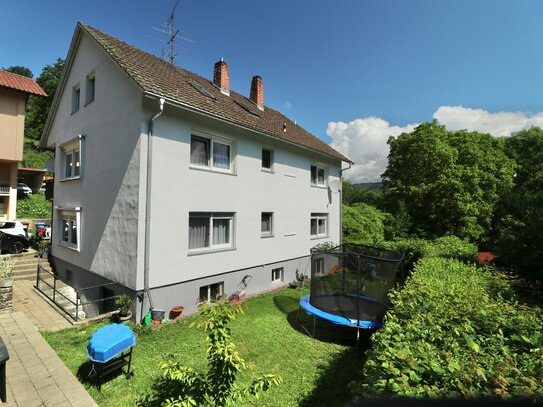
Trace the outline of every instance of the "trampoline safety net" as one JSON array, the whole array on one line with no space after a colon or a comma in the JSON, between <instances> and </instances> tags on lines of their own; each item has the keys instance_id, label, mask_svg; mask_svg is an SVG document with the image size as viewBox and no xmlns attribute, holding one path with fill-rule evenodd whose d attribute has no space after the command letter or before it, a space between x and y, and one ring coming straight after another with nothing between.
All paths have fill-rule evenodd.
<instances>
[{"instance_id":1,"label":"trampoline safety net","mask_svg":"<svg viewBox=\"0 0 543 407\"><path fill-rule=\"evenodd\" d=\"M334 248L325 250L313 249L311 256L311 283L309 304L325 313L346 318L350 320L381 322L388 305L388 293L395 282L398 269L403 256L398 252L375 248L367 246L351 244L343 244Z\"/></svg>"}]
</instances>

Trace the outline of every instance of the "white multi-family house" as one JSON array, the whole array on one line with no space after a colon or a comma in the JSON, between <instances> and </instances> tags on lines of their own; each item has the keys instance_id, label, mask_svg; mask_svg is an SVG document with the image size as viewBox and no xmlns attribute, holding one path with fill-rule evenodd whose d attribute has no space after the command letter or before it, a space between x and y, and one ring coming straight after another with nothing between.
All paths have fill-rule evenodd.
<instances>
[{"instance_id":1,"label":"white multi-family house","mask_svg":"<svg viewBox=\"0 0 543 407\"><path fill-rule=\"evenodd\" d=\"M50 258L58 278L77 289L93 286L98 288L82 291L84 303L126 292L137 299L135 308L137 319L149 309L149 295L154 308L168 309L180 304L189 312L194 311L199 301L206 301L218 294L230 295L245 281L247 295L273 289L294 280L296 273L308 274L310 249L321 242L340 242L341 197L337 187L341 179L342 163L351 163L348 159L280 113L264 105L262 78L256 76L252 79L249 99L230 90L228 64L221 60L215 64L213 82L160 59L79 22L74 33L60 82L40 145L55 149L55 174L53 227ZM85 311L90 314L103 311L105 306L89 307Z\"/></svg>"}]
</instances>

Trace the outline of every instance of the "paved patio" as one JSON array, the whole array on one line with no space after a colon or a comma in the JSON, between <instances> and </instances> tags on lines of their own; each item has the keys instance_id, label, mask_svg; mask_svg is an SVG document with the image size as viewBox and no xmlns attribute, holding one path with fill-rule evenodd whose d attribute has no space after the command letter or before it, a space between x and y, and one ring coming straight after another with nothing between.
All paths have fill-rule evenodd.
<instances>
[{"instance_id":1,"label":"paved patio","mask_svg":"<svg viewBox=\"0 0 543 407\"><path fill-rule=\"evenodd\" d=\"M45 406L57 407L74 406L78 407L97 406L90 396L39 333L38 329L61 329L71 326L70 322L66 319L39 295L32 288L32 283L28 281L17 281L14 287L14 313L0 313L0 335L7 346L10 358L7 363L7 391L8 403L3 405L24 407Z\"/></svg>"}]
</instances>

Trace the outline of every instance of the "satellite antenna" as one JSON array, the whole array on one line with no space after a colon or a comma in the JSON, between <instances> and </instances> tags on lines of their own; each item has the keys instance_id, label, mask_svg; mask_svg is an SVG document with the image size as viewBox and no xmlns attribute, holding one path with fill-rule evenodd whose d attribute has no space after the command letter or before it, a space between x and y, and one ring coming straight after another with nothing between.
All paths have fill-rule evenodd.
<instances>
[{"instance_id":1,"label":"satellite antenna","mask_svg":"<svg viewBox=\"0 0 543 407\"><path fill-rule=\"evenodd\" d=\"M336 193L341 191L341 182L338 180L334 180L329 183L329 188L331 192Z\"/></svg>"}]
</instances>

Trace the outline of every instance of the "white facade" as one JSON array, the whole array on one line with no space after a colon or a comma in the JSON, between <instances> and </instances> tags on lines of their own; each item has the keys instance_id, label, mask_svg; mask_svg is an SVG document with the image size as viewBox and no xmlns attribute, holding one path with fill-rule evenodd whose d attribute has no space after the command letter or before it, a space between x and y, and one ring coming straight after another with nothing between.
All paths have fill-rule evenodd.
<instances>
[{"instance_id":1,"label":"white facade","mask_svg":"<svg viewBox=\"0 0 543 407\"><path fill-rule=\"evenodd\" d=\"M107 281L119 282L120 292L143 293L146 272L155 307L167 308L181 304L189 311L195 310L201 288L208 284L223 283L224 294L231 295L244 275L250 275L253 281L247 288L248 294L272 289L293 280L296 272L309 275L309 251L315 244L331 241L339 244L341 195L326 186L331 182L340 180L341 161L313 151L166 102L163 113L153 121L152 152L148 157L149 120L159 109L158 98L147 96L109 56L87 36L82 34L64 85L47 140L47 145L56 149L55 185L52 253L58 275L79 288ZM190 213L226 215L232 218L229 246L216 249L189 250L189 217ZM219 140L230 145L231 173L199 168L191 163L191 139L195 136ZM326 230L316 238L310 237L311 214L318 214L326 223ZM311 165L325 169L325 185L315 187L311 182ZM272 213L272 232L262 236L261 227L262 212ZM272 171L262 168L262 148L272 151ZM138 317L147 310L147 300L144 294L137 305ZM87 104L88 78L92 79L94 100ZM72 113L74 96L79 89L79 110ZM74 170L78 158L79 170ZM147 178L150 171L149 192ZM149 239L146 252L146 234Z\"/></svg>"}]
</instances>

